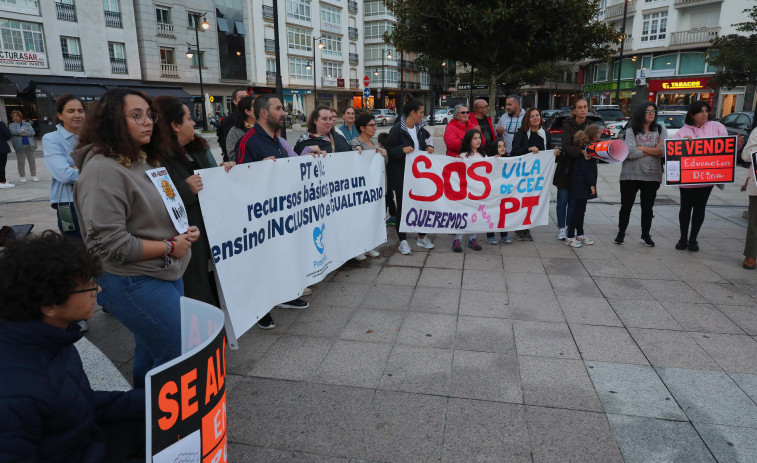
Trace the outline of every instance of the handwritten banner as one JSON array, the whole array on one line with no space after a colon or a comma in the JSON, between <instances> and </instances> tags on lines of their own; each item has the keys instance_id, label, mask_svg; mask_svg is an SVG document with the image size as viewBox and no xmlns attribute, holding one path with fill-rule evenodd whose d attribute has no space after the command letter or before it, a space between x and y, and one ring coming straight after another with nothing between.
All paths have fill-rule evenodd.
<instances>
[{"instance_id":1,"label":"handwritten banner","mask_svg":"<svg viewBox=\"0 0 757 463\"><path fill-rule=\"evenodd\" d=\"M551 182L555 168L555 158L553 149L523 156L465 160L416 152L407 156L404 183L404 192L400 230L404 232L435 233L469 233L487 231L512 231L547 224Z\"/></svg>"},{"instance_id":2,"label":"handwritten banner","mask_svg":"<svg viewBox=\"0 0 757 463\"><path fill-rule=\"evenodd\" d=\"M667 139L664 144L666 171L666 185L703 185L727 183L734 183L735 176L737 137L727 137L698 138L690 139Z\"/></svg>"}]
</instances>

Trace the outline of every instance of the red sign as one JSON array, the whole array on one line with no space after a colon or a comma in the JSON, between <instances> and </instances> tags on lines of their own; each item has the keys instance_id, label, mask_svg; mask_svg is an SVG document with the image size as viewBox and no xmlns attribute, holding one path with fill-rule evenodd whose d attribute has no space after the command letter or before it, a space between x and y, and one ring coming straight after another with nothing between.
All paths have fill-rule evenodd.
<instances>
[{"instance_id":1,"label":"red sign","mask_svg":"<svg viewBox=\"0 0 757 463\"><path fill-rule=\"evenodd\" d=\"M687 90L708 89L712 88L709 77L702 77L700 78L672 79L658 79L650 80L648 84L650 92L666 91L667 92L679 90Z\"/></svg>"},{"instance_id":2,"label":"red sign","mask_svg":"<svg viewBox=\"0 0 757 463\"><path fill-rule=\"evenodd\" d=\"M369 85L369 78L368 76L364 76L363 82L365 87L368 87Z\"/></svg>"},{"instance_id":3,"label":"red sign","mask_svg":"<svg viewBox=\"0 0 757 463\"><path fill-rule=\"evenodd\" d=\"M345 80L342 78L338 78L337 81L337 87L344 87L345 85Z\"/></svg>"},{"instance_id":4,"label":"red sign","mask_svg":"<svg viewBox=\"0 0 757 463\"><path fill-rule=\"evenodd\" d=\"M723 137L684 139L669 139L665 141L666 179L666 185L691 185L733 183L735 175L737 138L733 136Z\"/></svg>"}]
</instances>

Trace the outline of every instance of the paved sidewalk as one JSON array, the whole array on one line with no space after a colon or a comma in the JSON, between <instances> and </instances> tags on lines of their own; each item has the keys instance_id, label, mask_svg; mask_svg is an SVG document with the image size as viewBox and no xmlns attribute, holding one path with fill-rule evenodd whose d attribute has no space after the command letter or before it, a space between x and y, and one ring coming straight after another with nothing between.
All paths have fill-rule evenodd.
<instances>
[{"instance_id":1,"label":"paved sidewalk","mask_svg":"<svg viewBox=\"0 0 757 463\"><path fill-rule=\"evenodd\" d=\"M636 205L625 246L614 246L618 209L618 166L602 165L598 199L589 203L586 232L597 244L573 250L555 239L555 225L534 229L534 242L488 245L480 252L451 253L452 236L431 236L437 248L425 252L411 238L412 256L396 254L396 234L389 230L389 243L380 247L381 257L345 266L314 287L309 310L274 309L275 329L264 331L254 328L240 338L240 350L227 353L230 462L473 462L757 462L757 273L741 269L747 197L734 184L713 192L700 240L701 252L676 251L678 189L661 187L652 234L657 246L650 249L638 243L640 211ZM55 227L55 215L45 202L30 202L47 177L42 182L0 192L0 223L35 222L35 231ZM87 335L130 379L134 340L113 317L97 312ZM7 203L5 193L20 192L17 203ZM748 170L738 168L742 182Z\"/></svg>"}]
</instances>

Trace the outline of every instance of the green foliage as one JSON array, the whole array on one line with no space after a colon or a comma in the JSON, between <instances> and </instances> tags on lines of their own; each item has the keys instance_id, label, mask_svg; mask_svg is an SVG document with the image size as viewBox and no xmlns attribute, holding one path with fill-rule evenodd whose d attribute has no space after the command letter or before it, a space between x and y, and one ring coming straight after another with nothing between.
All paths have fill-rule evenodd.
<instances>
[{"instance_id":1,"label":"green foliage","mask_svg":"<svg viewBox=\"0 0 757 463\"><path fill-rule=\"evenodd\" d=\"M743 10L750 17L751 21L734 24L738 31L752 34L748 35L734 34L726 35L713 40L710 48L707 53L707 60L718 68L714 78L716 85L728 88L748 84L757 85L757 44L757 4L751 8Z\"/></svg>"}]
</instances>

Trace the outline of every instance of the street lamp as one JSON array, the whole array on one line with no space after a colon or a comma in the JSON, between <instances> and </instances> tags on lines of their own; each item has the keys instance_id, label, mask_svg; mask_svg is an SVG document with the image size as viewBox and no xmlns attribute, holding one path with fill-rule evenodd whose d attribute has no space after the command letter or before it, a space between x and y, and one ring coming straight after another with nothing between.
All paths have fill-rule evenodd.
<instances>
[{"instance_id":1,"label":"street lamp","mask_svg":"<svg viewBox=\"0 0 757 463\"><path fill-rule=\"evenodd\" d=\"M385 80L385 58L392 59L392 55L391 52L387 52L386 49L382 49L382 63L381 82L381 86L380 93L382 94L381 101L381 108L385 108L383 102L385 98L384 92Z\"/></svg>"},{"instance_id":2,"label":"street lamp","mask_svg":"<svg viewBox=\"0 0 757 463\"><path fill-rule=\"evenodd\" d=\"M309 61L306 66L307 71L313 69L313 84L314 88L313 92L314 102L314 109L317 104L316 101L317 97L317 93L316 66L316 55L315 51L316 47L316 41L318 41L317 47L322 49L326 47L320 40L324 37L322 36L319 37L312 37L313 43L313 59L312 66Z\"/></svg>"},{"instance_id":3,"label":"street lamp","mask_svg":"<svg viewBox=\"0 0 757 463\"><path fill-rule=\"evenodd\" d=\"M629 0L624 0L623 18L621 28L620 50L619 57L619 63L617 83L616 94L616 102L620 109L620 86L622 71L622 67L624 47L625 40L626 36L625 31L627 17L627 13Z\"/></svg>"},{"instance_id":4,"label":"street lamp","mask_svg":"<svg viewBox=\"0 0 757 463\"><path fill-rule=\"evenodd\" d=\"M196 42L193 49L192 44L188 43L188 49L186 54L187 58L192 59L195 53L198 55L198 67L200 84L203 130L208 131L207 118L207 109L205 105L205 97L202 73L202 60L203 62L201 51L199 45L199 29L208 30L210 25L205 18L206 14L193 13L192 15L194 19L194 26L196 38ZM202 23L198 22L202 17Z\"/></svg>"}]
</instances>

